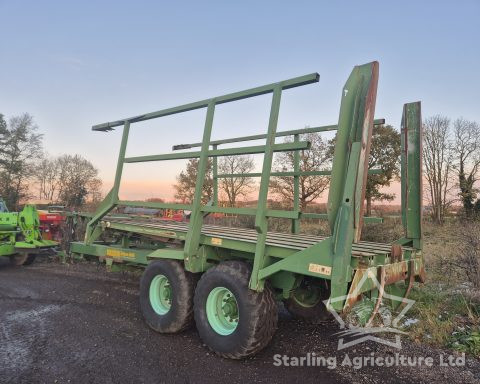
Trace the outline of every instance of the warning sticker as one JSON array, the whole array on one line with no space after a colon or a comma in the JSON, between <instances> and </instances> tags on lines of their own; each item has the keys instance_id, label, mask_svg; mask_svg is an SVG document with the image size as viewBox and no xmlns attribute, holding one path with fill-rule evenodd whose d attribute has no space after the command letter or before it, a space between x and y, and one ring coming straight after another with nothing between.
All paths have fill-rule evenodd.
<instances>
[{"instance_id":1,"label":"warning sticker","mask_svg":"<svg viewBox=\"0 0 480 384\"><path fill-rule=\"evenodd\" d=\"M220 238L213 238L215 237L211 238L211 244L214 245L222 245L222 239Z\"/></svg>"},{"instance_id":2,"label":"warning sticker","mask_svg":"<svg viewBox=\"0 0 480 384\"><path fill-rule=\"evenodd\" d=\"M106 250L106 256L109 256L115 258L124 258L122 257L131 258L135 258L135 253L131 252L121 251L123 250L113 249L110 248Z\"/></svg>"},{"instance_id":3,"label":"warning sticker","mask_svg":"<svg viewBox=\"0 0 480 384\"><path fill-rule=\"evenodd\" d=\"M317 264L311 263L310 263L308 268L309 272L317 273L329 276L331 275L331 267Z\"/></svg>"}]
</instances>

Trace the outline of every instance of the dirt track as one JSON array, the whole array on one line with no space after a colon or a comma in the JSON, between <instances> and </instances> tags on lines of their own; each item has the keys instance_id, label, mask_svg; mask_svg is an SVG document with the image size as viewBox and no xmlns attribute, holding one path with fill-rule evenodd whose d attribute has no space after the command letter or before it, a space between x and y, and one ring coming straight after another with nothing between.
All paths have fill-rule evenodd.
<instances>
[{"instance_id":1,"label":"dirt track","mask_svg":"<svg viewBox=\"0 0 480 384\"><path fill-rule=\"evenodd\" d=\"M65 265L47 262L37 263L29 267L12 268L1 260L0 265L0 383L155 383L243 382L358 383L480 383L480 361L467 358L466 367L439 367L437 362L441 353L449 355L449 351L441 351L403 341L402 354L409 356L430 356L434 358L434 367L402 367L379 368L365 367L359 370L340 365L346 352L351 357L373 353L377 356L391 355L398 351L388 347L369 342L348 350L337 352L337 324L333 322L321 327L309 326L291 319L288 314L281 310L279 328L271 345L254 358L242 361L232 361L219 358L206 349L193 329L178 335L161 335L153 332L143 322L137 299L139 275L131 273L107 273L104 266L88 263ZM313 352L322 356L337 356L337 368L315 367L274 367L274 355L303 356Z\"/></svg>"}]
</instances>

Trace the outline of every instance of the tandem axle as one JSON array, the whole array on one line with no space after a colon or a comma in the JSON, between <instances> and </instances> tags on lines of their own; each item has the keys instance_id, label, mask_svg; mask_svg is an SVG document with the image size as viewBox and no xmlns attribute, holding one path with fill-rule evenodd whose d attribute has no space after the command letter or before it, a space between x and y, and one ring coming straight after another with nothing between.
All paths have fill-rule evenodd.
<instances>
[{"instance_id":1,"label":"tandem axle","mask_svg":"<svg viewBox=\"0 0 480 384\"><path fill-rule=\"evenodd\" d=\"M179 332L195 323L202 339L212 350L224 357L240 358L254 354L266 346L273 336L277 322L277 300L284 300L286 308L296 316L317 324L329 315L324 301L337 312L349 311L357 302L367 299L374 303L366 315L365 323L370 323L376 315L385 292L400 299L387 302L393 310L400 307L415 281L424 281L421 222L422 218L421 112L419 102L404 104L402 122L402 148L401 165L403 237L388 244L361 241L363 223L377 219L363 217L367 173L378 171L367 169L373 125L385 123L382 119L374 120L379 64L374 62L354 68L342 91L338 125L277 132L281 95L285 90L318 82L320 76L316 73L251 89L159 111L94 126L93 131L109 131L123 125L123 131L114 186L96 212L87 216L88 223L84 241L70 243L71 253L95 256L109 263L123 263L145 266L140 289L140 301L143 314L150 327L158 332L169 333ZM118 195L124 164L199 158L195 195L191 204L121 201ZM126 158L126 149L131 126L138 122L189 111L197 109L207 109L202 143L176 145L171 153ZM326 214L302 213L299 202L299 178L306 173L299 168L300 151L309 150L310 143L302 140L302 134L337 130L334 156L331 171L313 171L310 175L330 175L331 179ZM265 134L212 141L211 134L216 105L256 96L272 93L269 123ZM260 177L257 208L219 207L217 192L209 205L201 202L204 176L209 158L213 158L215 192L221 177ZM293 151L297 162L294 170L279 173L294 179L294 207L292 211L270 209L267 205L268 186L271 176L279 176L272 168L273 153L281 151ZM216 169L217 157L263 153L262 173L256 174L219 175ZM154 208L192 211L190 222L139 219L111 214L117 206ZM224 227L204 224L204 216L210 213L255 216L254 229ZM327 219L330 227L330 236L313 236L300 233L300 221L307 218ZM268 217L292 220L292 232L279 234L268 230ZM244 142L252 140L265 140L263 145L220 148L224 144ZM276 137L293 136L294 142L276 143ZM197 146L199 150L187 151Z\"/></svg>"}]
</instances>

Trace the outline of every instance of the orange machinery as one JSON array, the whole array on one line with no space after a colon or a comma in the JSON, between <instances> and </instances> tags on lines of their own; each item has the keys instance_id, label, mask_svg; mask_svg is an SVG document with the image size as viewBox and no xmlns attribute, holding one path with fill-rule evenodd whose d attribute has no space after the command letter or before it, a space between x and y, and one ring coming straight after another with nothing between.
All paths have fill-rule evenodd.
<instances>
[{"instance_id":1,"label":"orange machinery","mask_svg":"<svg viewBox=\"0 0 480 384\"><path fill-rule=\"evenodd\" d=\"M61 240L61 227L66 218L63 212L54 210L49 209L49 210L38 210L40 222L40 230L44 239L59 241Z\"/></svg>"}]
</instances>

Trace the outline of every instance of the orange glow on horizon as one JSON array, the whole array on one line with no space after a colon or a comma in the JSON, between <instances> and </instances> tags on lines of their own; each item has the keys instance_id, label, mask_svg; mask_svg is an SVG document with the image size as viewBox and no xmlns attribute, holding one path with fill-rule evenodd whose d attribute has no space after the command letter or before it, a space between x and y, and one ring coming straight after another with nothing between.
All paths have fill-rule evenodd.
<instances>
[{"instance_id":1,"label":"orange glow on horizon","mask_svg":"<svg viewBox=\"0 0 480 384\"><path fill-rule=\"evenodd\" d=\"M122 180L119 196L121 200L145 200L151 198L161 198L167 201L173 201L175 192L173 185L175 184L176 180L138 180L132 181L126 180ZM383 189L382 191L386 193L395 193L395 199L391 202L375 202L378 204L389 204L396 205L400 204L401 196L400 182L394 182L391 186ZM103 181L103 193L106 194L113 187L113 180ZM326 191L318 200L319 203L326 203L328 195ZM249 198L254 200L256 197L254 192Z\"/></svg>"},{"instance_id":2,"label":"orange glow on horizon","mask_svg":"<svg viewBox=\"0 0 480 384\"><path fill-rule=\"evenodd\" d=\"M132 181L126 180L122 180L119 195L120 199L125 200L145 200L151 198L161 198L167 201L174 200L174 195L175 191L173 187L175 180L138 180ZM103 193L106 194L113 187L113 180L103 181Z\"/></svg>"}]
</instances>

